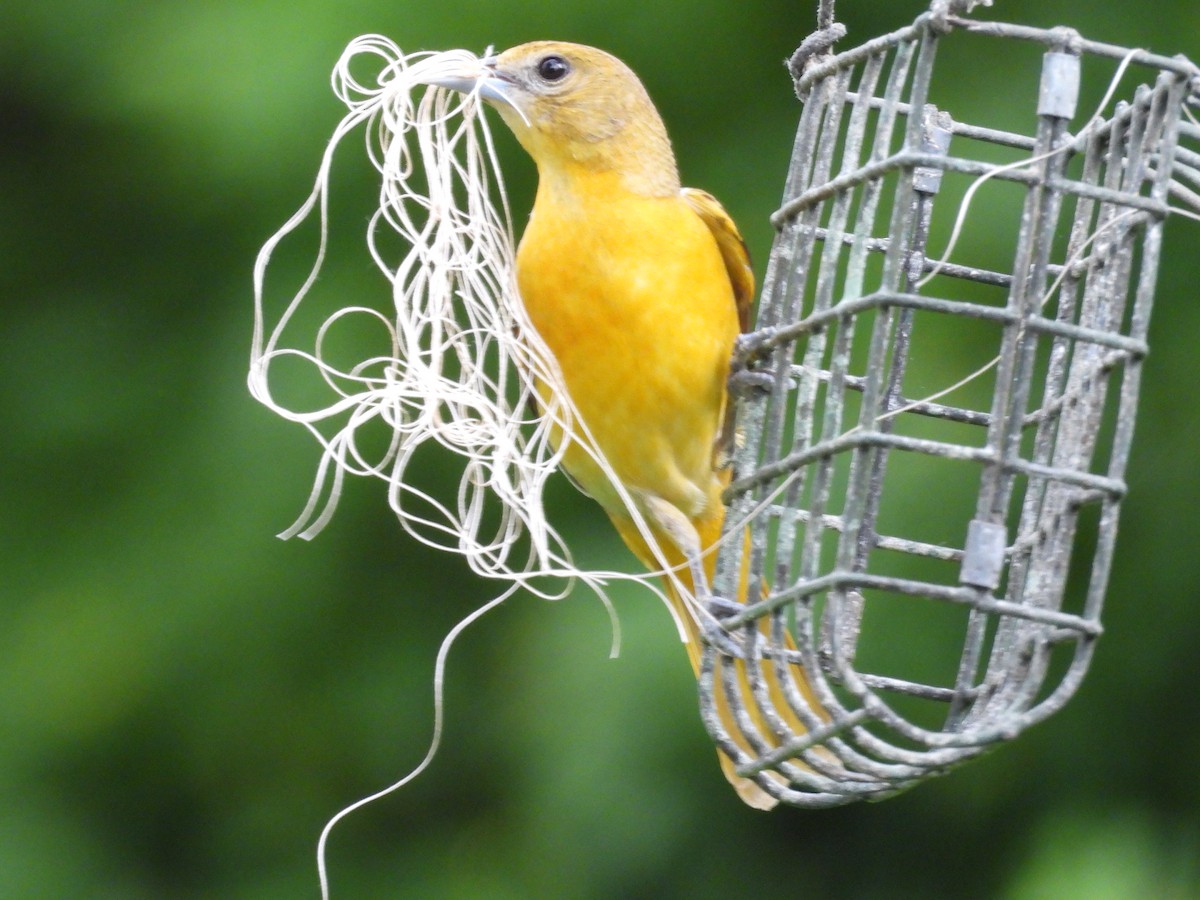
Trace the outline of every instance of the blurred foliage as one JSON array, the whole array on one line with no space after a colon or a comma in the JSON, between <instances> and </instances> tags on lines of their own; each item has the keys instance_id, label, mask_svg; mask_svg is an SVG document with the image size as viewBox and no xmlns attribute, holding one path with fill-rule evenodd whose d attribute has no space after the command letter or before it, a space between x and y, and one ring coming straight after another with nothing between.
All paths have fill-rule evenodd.
<instances>
[{"instance_id":1,"label":"blurred foliage","mask_svg":"<svg viewBox=\"0 0 1200 900\"><path fill-rule=\"evenodd\" d=\"M430 674L440 637L493 593L456 563L402 539L377 484L351 484L334 524L312 544L274 540L302 506L317 454L304 435L253 404L244 387L250 327L250 267L259 245L301 202L338 112L327 74L348 39L368 31L386 33L407 49L489 46L551 36L597 44L621 55L642 75L672 131L686 182L714 191L742 224L762 270L798 107L780 63L812 27L810 5L787 2L413 2L11 0L0 7L0 410L3 420L0 550L0 895L7 897L313 897L315 837L332 812L403 774L423 756L432 725ZM472 627L450 655L445 746L431 770L406 789L353 815L333 833L330 862L338 897L727 896L1106 898L1197 895L1200 803L1196 591L1200 594L1200 482L1194 464L1200 421L1187 397L1196 379L1195 223L1171 222L1126 505L1103 637L1088 685L1060 716L961 772L879 805L764 815L742 807L722 779L695 710L695 690L666 612L641 594L616 595L625 637L621 657L610 661L608 616L582 596L554 605L519 596ZM1200 7L1191 0L1097 5L1077 0L1000 0L996 16L1042 25L1069 23L1096 38L1200 58ZM589 502L560 485L554 499L581 558L599 565L633 565ZM840 3L853 42L908 22L920 5ZM528 208L533 170L510 141L505 146L516 209ZM1006 59L965 58L957 89L973 90ZM379 289L365 270L337 271L348 297Z\"/></svg>"}]
</instances>

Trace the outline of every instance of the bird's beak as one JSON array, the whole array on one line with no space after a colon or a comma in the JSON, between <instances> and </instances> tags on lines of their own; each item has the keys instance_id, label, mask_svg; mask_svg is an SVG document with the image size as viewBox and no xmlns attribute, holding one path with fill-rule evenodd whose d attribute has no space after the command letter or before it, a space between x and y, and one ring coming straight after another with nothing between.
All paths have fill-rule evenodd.
<instances>
[{"instance_id":1,"label":"bird's beak","mask_svg":"<svg viewBox=\"0 0 1200 900\"><path fill-rule=\"evenodd\" d=\"M480 98L495 105L516 107L512 94L513 83L497 70L497 56L489 55L476 60L464 61L454 69L443 69L424 80L428 85L441 87L467 94L477 92Z\"/></svg>"}]
</instances>

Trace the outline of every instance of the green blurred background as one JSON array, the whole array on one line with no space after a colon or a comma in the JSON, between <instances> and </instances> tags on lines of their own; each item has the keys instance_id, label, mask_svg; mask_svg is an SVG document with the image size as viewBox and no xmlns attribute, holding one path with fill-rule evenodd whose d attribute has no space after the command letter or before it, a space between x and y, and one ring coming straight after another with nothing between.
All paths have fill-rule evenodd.
<instances>
[{"instance_id":1,"label":"green blurred background","mask_svg":"<svg viewBox=\"0 0 1200 900\"><path fill-rule=\"evenodd\" d=\"M4 424L0 452L0 897L314 897L313 843L330 814L406 772L424 755L432 723L430 673L441 636L496 589L401 536L379 483L351 483L334 523L313 543L276 541L306 498L317 454L307 435L253 403L245 388L251 316L250 269L259 246L304 198L339 111L327 75L347 41L362 32L384 32L405 49L502 46L549 36L601 45L641 73L673 133L685 182L714 191L744 227L762 272L798 108L781 62L812 28L811 4L786 2L377 2L8 0L0 9L0 410ZM1200 894L1200 718L1195 693L1200 676L1200 557L1195 272L1200 224L1171 222L1118 551L1098 656L1084 689L1061 715L961 771L885 803L820 812L747 810L724 783L696 713L695 688L666 612L642 593L616 593L625 639L622 656L610 661L607 614L585 595L555 604L518 596L467 632L450 656L445 747L431 769L408 788L353 815L333 833L329 857L336 897L1185 897ZM996 16L1041 25L1070 23L1092 37L1200 58L1200 6L1191 0L1103 5L1076 0L999 0ZM553 495L562 528L587 564L633 567L591 503L559 485ZM920 4L841 2L849 44L908 22ZM504 135L516 210L529 207L532 168ZM365 263L336 272L351 302L367 302L379 285ZM960 84L975 88L1002 59L975 59Z\"/></svg>"}]
</instances>

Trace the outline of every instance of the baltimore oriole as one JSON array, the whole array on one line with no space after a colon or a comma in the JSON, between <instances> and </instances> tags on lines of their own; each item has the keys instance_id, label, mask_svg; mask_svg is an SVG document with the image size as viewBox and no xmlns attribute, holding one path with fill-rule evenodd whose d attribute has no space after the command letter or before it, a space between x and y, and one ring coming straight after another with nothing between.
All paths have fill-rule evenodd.
<instances>
[{"instance_id":1,"label":"baltimore oriole","mask_svg":"<svg viewBox=\"0 0 1200 900\"><path fill-rule=\"evenodd\" d=\"M574 408L658 543L661 556L651 549L618 491L577 437L565 448L563 467L577 484L600 503L631 550L648 569L677 566L685 589L705 591L711 581L724 513L720 495L730 476L724 462L731 436L726 385L735 338L747 325L755 284L746 248L733 221L712 195L681 186L668 134L643 85L629 67L608 53L582 45L534 41L481 61L478 72L436 82L464 92L475 91L495 108L536 163L539 177L535 202L517 254L517 283L530 320L556 358ZM668 578L666 590L686 628L689 659L699 673L700 635L695 613ZM724 772L746 803L764 810L777 800L752 781L735 775L732 761L719 752Z\"/></svg>"}]
</instances>

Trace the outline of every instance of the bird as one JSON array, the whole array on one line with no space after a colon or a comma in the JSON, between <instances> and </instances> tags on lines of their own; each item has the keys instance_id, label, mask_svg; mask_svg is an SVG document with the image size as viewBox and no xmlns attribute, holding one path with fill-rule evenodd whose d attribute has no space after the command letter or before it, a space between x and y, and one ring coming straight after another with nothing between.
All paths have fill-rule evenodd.
<instances>
[{"instance_id":1,"label":"bird","mask_svg":"<svg viewBox=\"0 0 1200 900\"><path fill-rule=\"evenodd\" d=\"M651 571L673 566L679 582L665 577L665 592L685 630L688 657L697 678L701 667L701 626L694 598L707 598L725 513L721 495L731 476L732 412L727 386L735 340L748 328L755 281L746 246L734 221L711 194L682 186L668 132L640 79L621 59L594 47L558 41L534 41L479 60L478 69L444 76L431 83L466 93L475 92L496 111L535 163L538 175L535 199L516 254L516 280L528 319L554 357L583 433L554 435L563 452L561 466L580 489L599 503L632 553ZM754 808L771 809L778 800L753 780L737 775L733 759L718 749L722 769L742 800ZM777 675L767 674L768 688L784 707ZM620 484L619 488L595 457L597 449ZM738 679L753 709L743 664ZM552 388L542 382L537 389L544 404ZM808 683L798 676L796 685L811 700ZM732 725L728 707L719 712ZM788 725L804 730L792 715Z\"/></svg>"}]
</instances>

